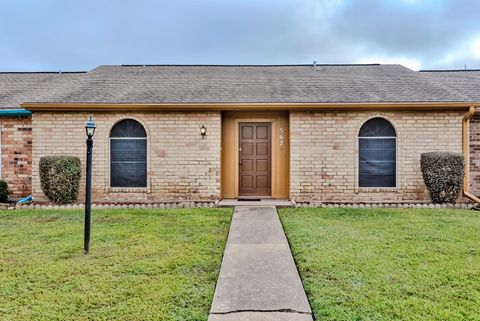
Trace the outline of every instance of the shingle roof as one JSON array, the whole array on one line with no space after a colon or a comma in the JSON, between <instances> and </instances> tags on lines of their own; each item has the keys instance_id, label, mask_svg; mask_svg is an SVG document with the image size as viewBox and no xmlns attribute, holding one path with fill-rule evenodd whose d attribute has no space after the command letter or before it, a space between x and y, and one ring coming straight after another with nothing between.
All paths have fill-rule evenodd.
<instances>
[{"instance_id":1,"label":"shingle roof","mask_svg":"<svg viewBox=\"0 0 480 321\"><path fill-rule=\"evenodd\" d=\"M430 80L435 82L440 85L446 86L455 90L469 98L476 101L480 101L480 70L424 70L419 73Z\"/></svg>"},{"instance_id":2,"label":"shingle roof","mask_svg":"<svg viewBox=\"0 0 480 321\"><path fill-rule=\"evenodd\" d=\"M65 83L57 90L42 93L34 98L32 102L114 103L306 103L329 102L407 102L464 101L464 96L455 91L435 84L411 70L400 65L319 65L315 67L309 65L257 66L190 66L151 65L147 66L101 66L87 73L76 83Z\"/></svg>"},{"instance_id":3,"label":"shingle roof","mask_svg":"<svg viewBox=\"0 0 480 321\"><path fill-rule=\"evenodd\" d=\"M394 102L435 102L480 101L479 96L468 94L464 90L423 73L416 72L400 65L370 65L182 65L108 65L100 66L86 73L72 74L0 74L0 106L9 106L25 102L52 103L319 103Z\"/></svg>"},{"instance_id":4,"label":"shingle roof","mask_svg":"<svg viewBox=\"0 0 480 321\"><path fill-rule=\"evenodd\" d=\"M71 81L83 73L70 73L48 72L0 72L0 109L10 109L19 108L20 104L24 102L33 100L42 93L44 94L53 91L56 86L61 82Z\"/></svg>"}]
</instances>

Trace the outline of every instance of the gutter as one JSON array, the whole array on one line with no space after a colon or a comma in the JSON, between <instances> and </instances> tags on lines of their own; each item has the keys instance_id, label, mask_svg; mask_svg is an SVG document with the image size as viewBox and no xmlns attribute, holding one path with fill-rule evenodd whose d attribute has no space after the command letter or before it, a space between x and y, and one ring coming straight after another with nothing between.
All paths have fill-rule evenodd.
<instances>
[{"instance_id":1,"label":"gutter","mask_svg":"<svg viewBox=\"0 0 480 321\"><path fill-rule=\"evenodd\" d=\"M275 110L298 110L302 111L313 110L434 110L432 111L445 110L464 109L471 106L480 107L480 103L476 102L467 102L373 102L351 103L347 102L327 103L283 103L279 102L263 103L63 103L45 102L41 103L27 102L21 104L22 107L32 111L140 111L180 110L185 111L219 111L230 110L234 111L253 110L260 110L264 111Z\"/></svg>"},{"instance_id":2,"label":"gutter","mask_svg":"<svg viewBox=\"0 0 480 321\"><path fill-rule=\"evenodd\" d=\"M474 195L469 192L469 169L470 165L469 144L469 126L471 117L475 114L475 106L470 106L468 111L465 115L462 121L462 151L464 158L464 178L463 195L476 203L480 203L480 199Z\"/></svg>"},{"instance_id":3,"label":"gutter","mask_svg":"<svg viewBox=\"0 0 480 321\"><path fill-rule=\"evenodd\" d=\"M0 109L0 117L30 117L32 114L32 112L28 110L22 109L12 109L8 110Z\"/></svg>"}]
</instances>

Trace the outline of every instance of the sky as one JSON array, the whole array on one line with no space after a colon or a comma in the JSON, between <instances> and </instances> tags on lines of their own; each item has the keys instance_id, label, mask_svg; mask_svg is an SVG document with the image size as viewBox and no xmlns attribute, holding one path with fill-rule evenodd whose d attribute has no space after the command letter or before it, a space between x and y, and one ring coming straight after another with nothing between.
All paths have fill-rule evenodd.
<instances>
[{"instance_id":1,"label":"sky","mask_svg":"<svg viewBox=\"0 0 480 321\"><path fill-rule=\"evenodd\" d=\"M346 63L400 63L412 69L480 69L480 0L204 0L200 1L172 0L0 0L0 71L69 71L90 70L101 64L309 64L315 61L319 64Z\"/></svg>"}]
</instances>

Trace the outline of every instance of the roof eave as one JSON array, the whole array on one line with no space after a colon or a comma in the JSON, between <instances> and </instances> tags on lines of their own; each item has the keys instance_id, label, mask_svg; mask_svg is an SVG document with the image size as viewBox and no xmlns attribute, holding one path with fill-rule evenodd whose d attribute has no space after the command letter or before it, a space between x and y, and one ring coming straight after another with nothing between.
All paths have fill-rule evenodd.
<instances>
[{"instance_id":1,"label":"roof eave","mask_svg":"<svg viewBox=\"0 0 480 321\"><path fill-rule=\"evenodd\" d=\"M360 109L389 109L393 110L412 109L427 109L431 110L446 109L463 109L471 107L480 107L480 102L462 101L464 102L373 102L351 103L347 102L323 103L114 103L49 103L27 102L20 105L24 108L33 111L150 111L173 110L191 110L195 111L204 110L206 111L211 110L217 111L228 110L250 110L254 109L271 110L319 110L332 109L337 110Z\"/></svg>"},{"instance_id":2,"label":"roof eave","mask_svg":"<svg viewBox=\"0 0 480 321\"><path fill-rule=\"evenodd\" d=\"M0 109L0 117L30 117L32 113L31 111L23 109Z\"/></svg>"}]
</instances>

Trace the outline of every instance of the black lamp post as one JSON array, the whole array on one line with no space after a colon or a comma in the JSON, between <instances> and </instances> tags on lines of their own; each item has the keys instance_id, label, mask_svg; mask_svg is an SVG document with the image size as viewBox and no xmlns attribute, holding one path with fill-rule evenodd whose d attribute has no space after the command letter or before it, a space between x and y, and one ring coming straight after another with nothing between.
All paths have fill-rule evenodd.
<instances>
[{"instance_id":1,"label":"black lamp post","mask_svg":"<svg viewBox=\"0 0 480 321\"><path fill-rule=\"evenodd\" d=\"M93 119L92 115L90 115L88 120L86 121L85 126L87 137L86 143L87 147L86 162L86 180L85 203L85 216L84 239L84 249L86 254L90 253L89 252L90 244L90 233L91 211L91 186L92 166L92 162L93 136L95 132L96 125Z\"/></svg>"}]
</instances>

